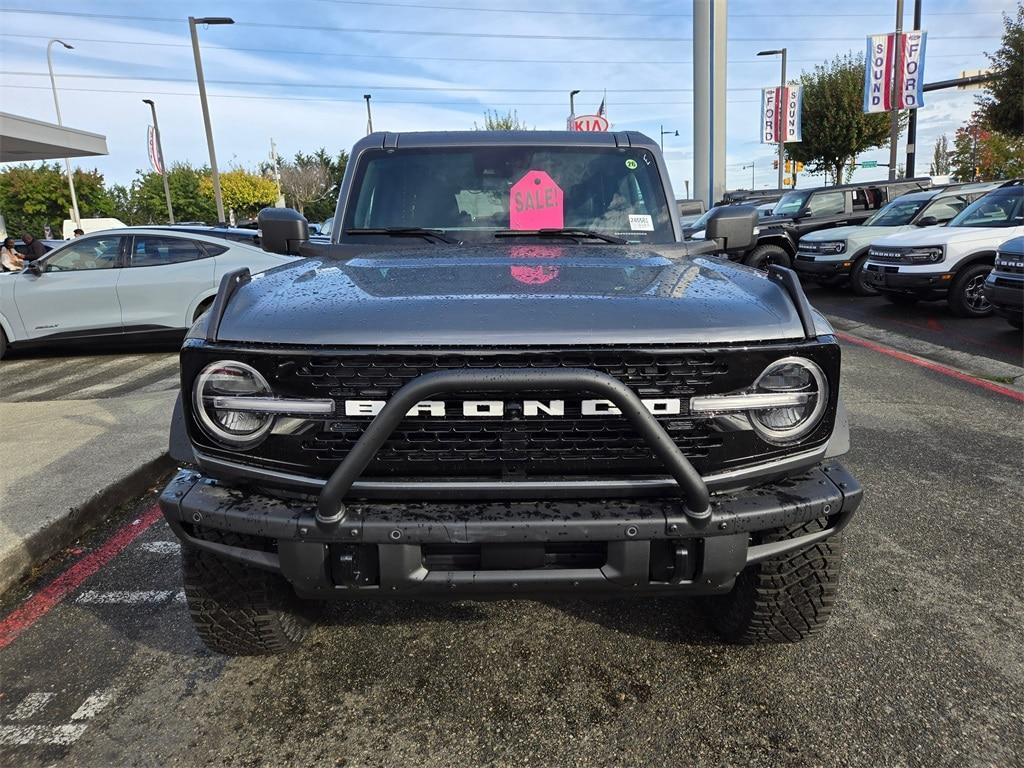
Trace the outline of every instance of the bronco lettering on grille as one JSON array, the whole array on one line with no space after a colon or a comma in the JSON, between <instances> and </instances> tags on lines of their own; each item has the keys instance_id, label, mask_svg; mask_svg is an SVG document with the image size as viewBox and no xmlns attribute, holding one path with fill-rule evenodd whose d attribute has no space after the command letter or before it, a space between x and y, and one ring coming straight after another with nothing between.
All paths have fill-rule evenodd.
<instances>
[{"instance_id":1,"label":"bronco lettering on grille","mask_svg":"<svg viewBox=\"0 0 1024 768\"><path fill-rule=\"evenodd\" d=\"M407 417L443 417L451 415L460 415L465 418L494 418L504 416L508 404L499 400L468 400L451 407L443 401L420 401L407 412ZM517 404L524 417L565 417L565 400L525 400ZM366 417L375 417L387 403L383 400L347 400L344 404L345 416ZM680 415L683 401L679 398L652 398L642 400L643 405L652 415L659 416ZM611 401L600 399L579 401L579 411L584 416L620 415L620 411Z\"/></svg>"}]
</instances>

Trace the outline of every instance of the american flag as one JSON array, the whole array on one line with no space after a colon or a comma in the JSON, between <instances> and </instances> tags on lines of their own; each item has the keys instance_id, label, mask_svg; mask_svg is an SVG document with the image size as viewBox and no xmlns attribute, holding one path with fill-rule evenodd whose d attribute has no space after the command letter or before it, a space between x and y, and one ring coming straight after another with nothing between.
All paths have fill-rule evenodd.
<instances>
[{"instance_id":1,"label":"american flag","mask_svg":"<svg viewBox=\"0 0 1024 768\"><path fill-rule=\"evenodd\" d=\"M597 111L597 115L602 117L606 117L606 94L602 99L602 100Z\"/></svg>"}]
</instances>

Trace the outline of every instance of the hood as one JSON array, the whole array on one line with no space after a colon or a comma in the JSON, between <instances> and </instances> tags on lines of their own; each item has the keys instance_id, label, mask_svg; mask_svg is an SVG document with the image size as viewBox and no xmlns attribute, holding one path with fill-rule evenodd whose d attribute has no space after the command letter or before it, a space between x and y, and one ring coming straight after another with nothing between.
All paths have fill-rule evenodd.
<instances>
[{"instance_id":1,"label":"hood","mask_svg":"<svg viewBox=\"0 0 1024 768\"><path fill-rule=\"evenodd\" d=\"M871 241L873 246L884 247L899 247L978 243L992 243L993 247L1004 241L1016 233L1016 228L1005 227L1001 228L971 227L937 227L916 228L912 230L891 235Z\"/></svg>"},{"instance_id":2,"label":"hood","mask_svg":"<svg viewBox=\"0 0 1024 768\"><path fill-rule=\"evenodd\" d=\"M685 246L541 245L495 245L392 249L347 259L311 258L262 273L236 291L219 326L218 339L225 341L328 345L663 344L701 344L751 342L804 338L800 320L787 293L763 274L719 259L685 256Z\"/></svg>"},{"instance_id":3,"label":"hood","mask_svg":"<svg viewBox=\"0 0 1024 768\"><path fill-rule=\"evenodd\" d=\"M819 242L846 240L851 237L855 237L864 233L876 233L882 236L898 231L901 227L869 227L853 225L819 230L801 236L800 241Z\"/></svg>"}]
</instances>

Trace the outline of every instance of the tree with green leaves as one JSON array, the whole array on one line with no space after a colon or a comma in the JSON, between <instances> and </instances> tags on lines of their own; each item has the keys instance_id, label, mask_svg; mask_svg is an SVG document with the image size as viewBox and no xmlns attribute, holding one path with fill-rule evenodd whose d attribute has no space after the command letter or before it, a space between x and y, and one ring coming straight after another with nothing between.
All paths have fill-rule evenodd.
<instances>
[{"instance_id":1,"label":"tree with green leaves","mask_svg":"<svg viewBox=\"0 0 1024 768\"><path fill-rule=\"evenodd\" d=\"M187 163L175 163L168 170L168 182L176 221L192 221L215 222L216 211L211 182L207 192L203 191L203 179L209 179L209 168L196 168ZM125 209L121 220L131 224L163 224L167 222L167 210L161 176L154 172L138 171L136 179L132 183L127 199L112 190L114 198L124 201Z\"/></svg>"},{"instance_id":2,"label":"tree with green leaves","mask_svg":"<svg viewBox=\"0 0 1024 768\"><path fill-rule=\"evenodd\" d=\"M237 219L254 218L260 209L277 201L277 188L272 180L261 175L250 173L242 169L235 169L219 175L224 208L233 210ZM212 177L204 175L200 180L199 187L201 194L213 201L214 197Z\"/></svg>"},{"instance_id":3,"label":"tree with green leaves","mask_svg":"<svg viewBox=\"0 0 1024 768\"><path fill-rule=\"evenodd\" d=\"M525 123L520 121L516 110L510 110L505 115L499 114L497 110L485 110L484 125L482 129L474 120L474 130L498 131L521 130L531 130Z\"/></svg>"},{"instance_id":4,"label":"tree with green leaves","mask_svg":"<svg viewBox=\"0 0 1024 768\"><path fill-rule=\"evenodd\" d=\"M978 99L982 121L993 130L1010 137L1024 135L1024 3L1018 3L1016 17L1003 14L1004 30L1000 48L994 54L987 54L990 62L990 68L995 78L986 85L987 93Z\"/></svg>"},{"instance_id":5,"label":"tree with green leaves","mask_svg":"<svg viewBox=\"0 0 1024 768\"><path fill-rule=\"evenodd\" d=\"M983 111L978 110L964 126L957 130L950 162L952 173L959 181L987 181L1024 176L1024 136L1008 134L992 130L986 123Z\"/></svg>"},{"instance_id":6,"label":"tree with green leaves","mask_svg":"<svg viewBox=\"0 0 1024 768\"><path fill-rule=\"evenodd\" d=\"M57 237L61 237L63 221L70 218L71 199L65 172L59 163L37 165L21 164L0 170L0 211L4 216L8 230L16 236L26 232L41 238L47 224ZM80 216L84 218L115 216L114 204L104 185L104 177L96 170L88 171L76 168L73 172Z\"/></svg>"},{"instance_id":7,"label":"tree with green leaves","mask_svg":"<svg viewBox=\"0 0 1024 768\"><path fill-rule=\"evenodd\" d=\"M944 134L936 140L933 151L933 157L929 173L933 176L941 176L950 174L950 150L947 136Z\"/></svg>"},{"instance_id":8,"label":"tree with green leaves","mask_svg":"<svg viewBox=\"0 0 1024 768\"><path fill-rule=\"evenodd\" d=\"M792 159L806 163L808 172L817 173L823 172L836 183L843 178L843 169L864 151L883 146L888 142L890 133L890 116L885 113L863 113L864 63L863 56L848 53L816 67L812 72L801 74L797 82L803 89L802 126L802 142L786 144L787 155Z\"/></svg>"}]
</instances>

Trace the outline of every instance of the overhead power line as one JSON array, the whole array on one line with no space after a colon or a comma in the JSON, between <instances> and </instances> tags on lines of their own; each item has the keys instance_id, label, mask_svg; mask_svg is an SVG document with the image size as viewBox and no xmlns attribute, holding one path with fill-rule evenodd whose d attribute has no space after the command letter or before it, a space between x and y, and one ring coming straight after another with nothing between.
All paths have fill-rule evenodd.
<instances>
[{"instance_id":1,"label":"overhead power line","mask_svg":"<svg viewBox=\"0 0 1024 768\"><path fill-rule=\"evenodd\" d=\"M242 47L209 45L203 44L203 51L223 51L304 56L385 60L491 63L522 63L522 58L416 56L406 56L386 54L368 54L312 50L276 49L261 47ZM655 63L650 60L580 59L544 59L531 57L530 64L639 65L689 65L693 63L693 59L658 59ZM62 39L71 42L110 45L129 45L151 47L171 47L191 50L190 43L178 43L86 38L64 35ZM765 58L729 59L728 65L765 65ZM974 53L929 53L928 58L959 58L978 54ZM3 34L4 38L50 39L51 35ZM821 63L824 59L819 58L789 58L790 63Z\"/></svg>"},{"instance_id":2,"label":"overhead power line","mask_svg":"<svg viewBox=\"0 0 1024 768\"><path fill-rule=\"evenodd\" d=\"M490 102L411 100L375 99L373 103L384 105L458 106L476 108L481 106L502 107L541 107L564 108L564 101L550 102L523 102L494 104ZM229 94L212 92L207 94L209 98L279 101L342 103L363 104L363 98L350 98L315 97L251 94ZM199 91L166 91L62 87L60 92L103 93L137 95L158 95L197 98ZM613 107L654 106L692 106L693 101L659 101L616 101ZM50 91L50 86L21 85L1 83L0 90L9 88ZM760 103L759 99L726 99L731 104L755 104Z\"/></svg>"},{"instance_id":3,"label":"overhead power line","mask_svg":"<svg viewBox=\"0 0 1024 768\"><path fill-rule=\"evenodd\" d=\"M462 31L347 27L336 27L308 24L286 24L275 22L256 22L236 21L234 25L250 27L325 32L335 32L423 37L444 37L486 39L546 40L622 42L622 35L603 36L597 35L566 35L527 33L469 32ZM51 16L183 24L184 18L127 15L61 11L46 11L30 9L4 9L4 13L34 14ZM932 35L929 41L946 40L973 40L996 39L999 35ZM742 42L792 41L792 36L756 36L752 37L730 37L729 41ZM802 39L820 42L840 42L863 41L865 36L845 36L841 37L816 37ZM690 37L659 37L645 36L642 42L679 43L692 43Z\"/></svg>"},{"instance_id":4,"label":"overhead power line","mask_svg":"<svg viewBox=\"0 0 1024 768\"><path fill-rule=\"evenodd\" d=\"M402 91L492 93L564 93L569 90L568 86L556 88L518 88L441 85L434 86L408 85L339 84L326 82L279 82L251 80L206 79L207 83L226 85L331 89L353 89L375 91ZM151 82L194 82L194 78L75 73L62 72L58 77L65 78L115 80L131 80ZM693 88L638 88L620 89L600 87L578 89L585 92L630 93L691 93ZM49 77L47 72L0 70L0 76ZM739 87L726 90L737 92L761 92L760 87Z\"/></svg>"}]
</instances>

